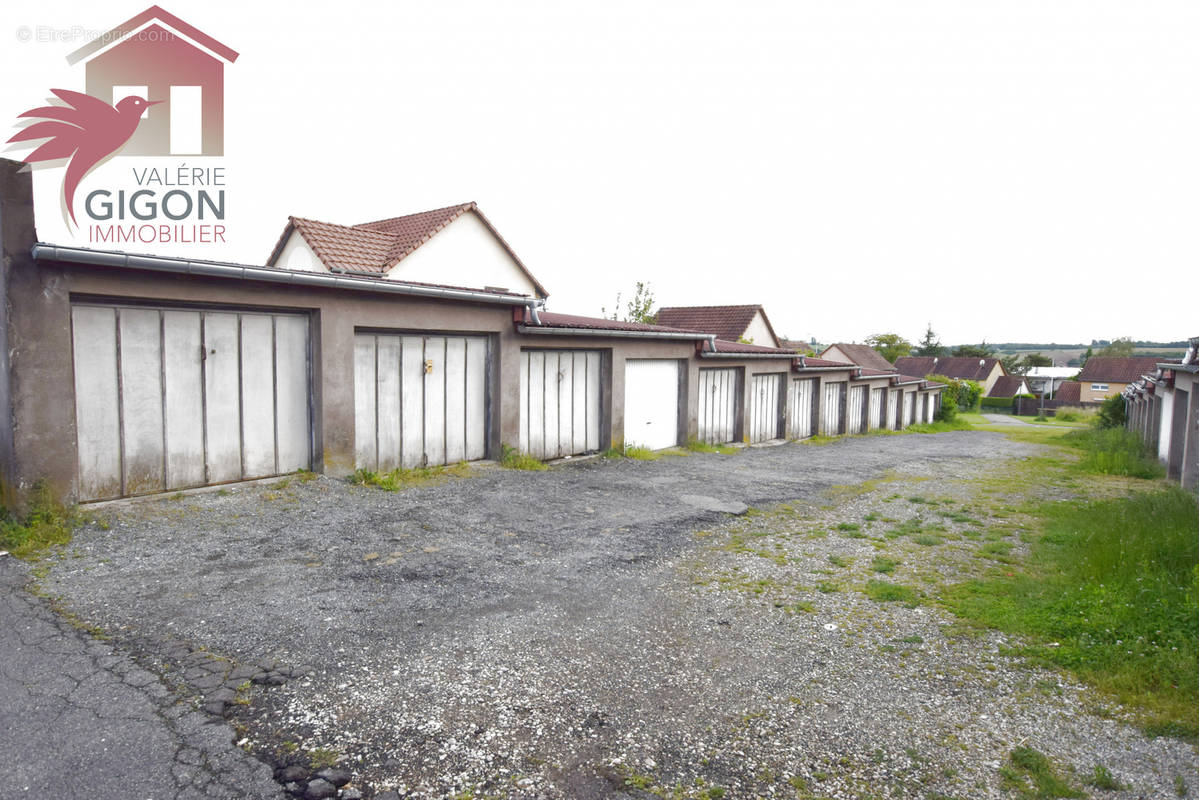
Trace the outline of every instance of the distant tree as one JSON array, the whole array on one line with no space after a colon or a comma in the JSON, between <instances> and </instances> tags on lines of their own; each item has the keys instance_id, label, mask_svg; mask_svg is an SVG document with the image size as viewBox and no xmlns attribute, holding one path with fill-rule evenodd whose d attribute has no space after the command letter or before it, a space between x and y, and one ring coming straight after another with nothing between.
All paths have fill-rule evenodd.
<instances>
[{"instance_id":1,"label":"distant tree","mask_svg":"<svg viewBox=\"0 0 1199 800\"><path fill-rule=\"evenodd\" d=\"M1023 363L1027 368L1040 367L1048 367L1053 366L1053 359L1038 352L1028 354L1023 357Z\"/></svg>"},{"instance_id":2,"label":"distant tree","mask_svg":"<svg viewBox=\"0 0 1199 800\"><path fill-rule=\"evenodd\" d=\"M1019 354L1013 354L999 358L1005 371L1011 375L1022 375L1026 370L1023 360Z\"/></svg>"},{"instance_id":3,"label":"distant tree","mask_svg":"<svg viewBox=\"0 0 1199 800\"><path fill-rule=\"evenodd\" d=\"M985 341L978 345L960 345L954 348L951 354L952 356L963 357L988 358L995 356L995 351L987 345Z\"/></svg>"},{"instance_id":4,"label":"distant tree","mask_svg":"<svg viewBox=\"0 0 1199 800\"><path fill-rule=\"evenodd\" d=\"M1077 366L1084 367L1086 363L1094 354L1092 346L1088 346L1085 352L1081 358L1076 361L1078 361ZM1069 365L1073 366L1076 365L1072 363Z\"/></svg>"},{"instance_id":5,"label":"distant tree","mask_svg":"<svg viewBox=\"0 0 1199 800\"><path fill-rule=\"evenodd\" d=\"M1129 357L1133 355L1135 347L1130 337L1121 337L1113 340L1095 354L1102 357Z\"/></svg>"},{"instance_id":6,"label":"distant tree","mask_svg":"<svg viewBox=\"0 0 1199 800\"><path fill-rule=\"evenodd\" d=\"M653 313L654 303L654 298L648 282L637 281L635 286L633 297L627 302L625 315L623 321L651 324L655 324L657 315ZM605 308L601 308L601 316L608 319L617 320L622 319L619 315L622 294L618 292L614 306L614 310L610 316Z\"/></svg>"},{"instance_id":7,"label":"distant tree","mask_svg":"<svg viewBox=\"0 0 1199 800\"><path fill-rule=\"evenodd\" d=\"M924 338L921 341L912 351L912 355L926 357L930 356L937 357L944 355L945 350L929 322Z\"/></svg>"},{"instance_id":8,"label":"distant tree","mask_svg":"<svg viewBox=\"0 0 1199 800\"><path fill-rule=\"evenodd\" d=\"M878 352L889 362L894 363L897 358L910 355L912 351L912 343L895 333L874 334L865 339L865 343Z\"/></svg>"}]
</instances>

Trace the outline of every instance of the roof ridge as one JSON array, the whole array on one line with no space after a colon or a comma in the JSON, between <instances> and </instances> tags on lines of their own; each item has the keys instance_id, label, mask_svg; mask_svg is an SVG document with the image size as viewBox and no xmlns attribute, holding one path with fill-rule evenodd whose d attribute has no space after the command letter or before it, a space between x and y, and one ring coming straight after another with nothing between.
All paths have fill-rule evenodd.
<instances>
[{"instance_id":1,"label":"roof ridge","mask_svg":"<svg viewBox=\"0 0 1199 800\"><path fill-rule=\"evenodd\" d=\"M404 219L426 214L433 214L457 209L461 213L478 207L476 201L468 201L468 202L439 208L423 210L381 219L358 223L351 226L357 228L370 229L370 226L393 222Z\"/></svg>"}]
</instances>

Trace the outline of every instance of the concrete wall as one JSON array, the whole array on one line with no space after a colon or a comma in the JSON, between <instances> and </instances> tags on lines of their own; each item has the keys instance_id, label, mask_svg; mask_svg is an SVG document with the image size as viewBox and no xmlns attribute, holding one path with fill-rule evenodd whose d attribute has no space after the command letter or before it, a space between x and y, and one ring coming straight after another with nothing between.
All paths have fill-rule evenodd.
<instances>
[{"instance_id":1,"label":"concrete wall","mask_svg":"<svg viewBox=\"0 0 1199 800\"><path fill-rule=\"evenodd\" d=\"M11 304L11 279L13 274L25 271L31 261L30 248L36 239L32 201L32 173L21 172L22 164L5 159L0 159L0 505L11 508L15 500L16 466L14 447L14 423L10 356L9 323Z\"/></svg>"},{"instance_id":2,"label":"concrete wall","mask_svg":"<svg viewBox=\"0 0 1199 800\"><path fill-rule=\"evenodd\" d=\"M1180 479L1184 488L1193 489L1199 487L1199 378L1196 374L1178 371L1176 375L1175 382L1176 389L1181 389L1187 392L1186 396L1188 404L1184 427L1184 448L1181 460L1181 470ZM1182 398L1176 397L1176 401Z\"/></svg>"}]
</instances>

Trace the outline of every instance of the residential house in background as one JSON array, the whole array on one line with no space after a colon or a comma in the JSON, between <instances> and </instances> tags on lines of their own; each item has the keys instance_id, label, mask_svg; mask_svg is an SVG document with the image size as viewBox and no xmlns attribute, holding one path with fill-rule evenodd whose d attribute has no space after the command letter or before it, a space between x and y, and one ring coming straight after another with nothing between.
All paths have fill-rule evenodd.
<instances>
[{"instance_id":1,"label":"residential house in background","mask_svg":"<svg viewBox=\"0 0 1199 800\"><path fill-rule=\"evenodd\" d=\"M713 306L663 307L659 309L655 320L657 324L675 328L713 334L722 340L735 342L740 341L761 346L777 348L782 345L761 305L725 305Z\"/></svg>"},{"instance_id":2,"label":"residential house in background","mask_svg":"<svg viewBox=\"0 0 1199 800\"><path fill-rule=\"evenodd\" d=\"M1081 395L1082 384L1076 381L1065 381L1059 385L1052 399L1057 401L1061 406L1076 406L1082 404Z\"/></svg>"},{"instance_id":3,"label":"residential house in background","mask_svg":"<svg viewBox=\"0 0 1199 800\"><path fill-rule=\"evenodd\" d=\"M992 387L990 392L985 396L1004 398L1013 397L1024 394L1031 394L1030 388L1023 377L1014 375L1003 375L998 378Z\"/></svg>"},{"instance_id":4,"label":"residential house in background","mask_svg":"<svg viewBox=\"0 0 1199 800\"><path fill-rule=\"evenodd\" d=\"M1050 367L1031 367L1024 376L1032 392L1036 394L1047 394L1050 398L1055 397L1057 390L1063 383L1072 379L1078 374L1078 367L1064 367L1052 366Z\"/></svg>"},{"instance_id":5,"label":"residential house in background","mask_svg":"<svg viewBox=\"0 0 1199 800\"><path fill-rule=\"evenodd\" d=\"M972 380L981 384L983 396L991 396L991 391L998 379L1008 374L998 358L957 357L908 357L896 358L895 369L903 374L917 376L941 375L960 380Z\"/></svg>"},{"instance_id":6,"label":"residential house in background","mask_svg":"<svg viewBox=\"0 0 1199 800\"><path fill-rule=\"evenodd\" d=\"M1077 379L1081 384L1081 401L1085 403L1100 402L1108 397L1119 394L1130 384L1156 371L1159 359L1153 356L1113 357L1103 357L1095 356L1090 358L1079 373Z\"/></svg>"},{"instance_id":7,"label":"residential house in background","mask_svg":"<svg viewBox=\"0 0 1199 800\"><path fill-rule=\"evenodd\" d=\"M894 372L894 366L877 351L868 345L860 344L839 343L830 345L818 355L825 360L848 362L862 367L889 372Z\"/></svg>"}]
</instances>

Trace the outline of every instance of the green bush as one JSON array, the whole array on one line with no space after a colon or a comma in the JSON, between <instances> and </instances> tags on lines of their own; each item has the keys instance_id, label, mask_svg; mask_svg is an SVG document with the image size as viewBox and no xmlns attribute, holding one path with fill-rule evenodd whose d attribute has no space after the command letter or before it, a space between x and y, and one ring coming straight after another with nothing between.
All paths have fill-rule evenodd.
<instances>
[{"instance_id":1,"label":"green bush","mask_svg":"<svg viewBox=\"0 0 1199 800\"><path fill-rule=\"evenodd\" d=\"M52 547L69 543L75 528L85 522L75 509L66 507L56 501L47 487L39 481L33 488L28 512L22 519L0 507L0 549L9 551L18 558L35 558L43 551Z\"/></svg>"},{"instance_id":2,"label":"green bush","mask_svg":"<svg viewBox=\"0 0 1199 800\"><path fill-rule=\"evenodd\" d=\"M982 386L977 381L956 379L934 374L928 376L928 380L948 386L942 393L942 409L947 405L951 396L955 403L954 414L959 410L967 412L979 412L982 392ZM951 421L953 416L945 417L945 421Z\"/></svg>"},{"instance_id":3,"label":"green bush","mask_svg":"<svg viewBox=\"0 0 1199 800\"><path fill-rule=\"evenodd\" d=\"M1084 451L1079 465L1084 471L1096 473L1149 479L1163 477L1164 471L1162 466L1137 435L1121 427L1113 428L1099 428L1073 430L1061 440Z\"/></svg>"},{"instance_id":4,"label":"green bush","mask_svg":"<svg viewBox=\"0 0 1199 800\"><path fill-rule=\"evenodd\" d=\"M982 397L980 400L980 408L1004 408L1011 409L1014 405L1014 398L1010 397Z\"/></svg>"},{"instance_id":5,"label":"green bush","mask_svg":"<svg viewBox=\"0 0 1199 800\"><path fill-rule=\"evenodd\" d=\"M1101 428L1123 428L1126 423L1126 415L1125 402L1122 395L1118 394L1109 397L1104 400L1097 415L1096 424Z\"/></svg>"}]
</instances>

